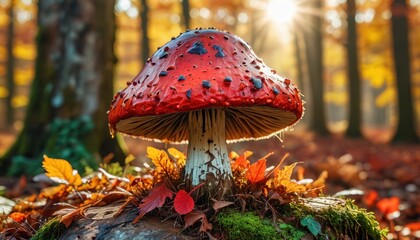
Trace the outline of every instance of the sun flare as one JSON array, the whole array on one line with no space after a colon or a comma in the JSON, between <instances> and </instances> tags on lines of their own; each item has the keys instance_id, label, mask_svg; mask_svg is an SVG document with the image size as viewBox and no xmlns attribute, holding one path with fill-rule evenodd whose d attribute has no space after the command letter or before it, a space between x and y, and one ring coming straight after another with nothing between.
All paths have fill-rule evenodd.
<instances>
[{"instance_id":1,"label":"sun flare","mask_svg":"<svg viewBox=\"0 0 420 240\"><path fill-rule=\"evenodd\" d=\"M270 0L267 5L267 11L268 17L276 22L276 23L281 24L288 23L292 22L295 15L297 11L297 7L295 1L296 0Z\"/></svg>"}]
</instances>

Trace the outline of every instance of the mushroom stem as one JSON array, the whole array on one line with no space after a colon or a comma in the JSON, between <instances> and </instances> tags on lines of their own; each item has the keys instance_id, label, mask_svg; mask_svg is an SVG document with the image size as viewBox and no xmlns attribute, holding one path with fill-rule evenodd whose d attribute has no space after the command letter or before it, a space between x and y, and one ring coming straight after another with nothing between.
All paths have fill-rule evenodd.
<instances>
[{"instance_id":1,"label":"mushroom stem","mask_svg":"<svg viewBox=\"0 0 420 240\"><path fill-rule=\"evenodd\" d=\"M225 110L220 108L211 108L197 111L191 111L188 116L189 132L189 141L186 166L185 168L186 182L192 186L186 186L192 188L204 182L207 189L212 197L222 197L227 190L228 192L231 186L232 173L226 145L225 124Z\"/></svg>"}]
</instances>

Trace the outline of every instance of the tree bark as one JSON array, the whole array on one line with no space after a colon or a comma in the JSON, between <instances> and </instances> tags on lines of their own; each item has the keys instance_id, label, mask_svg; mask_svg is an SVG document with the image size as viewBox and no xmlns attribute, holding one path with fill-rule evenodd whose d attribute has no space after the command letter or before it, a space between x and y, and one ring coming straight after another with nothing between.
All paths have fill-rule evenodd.
<instances>
[{"instance_id":1,"label":"tree bark","mask_svg":"<svg viewBox=\"0 0 420 240\"><path fill-rule=\"evenodd\" d=\"M191 23L190 25L191 20L190 15L190 5L189 0L182 0L181 2L182 8L183 22L185 29L186 30L191 28Z\"/></svg>"},{"instance_id":2,"label":"tree bark","mask_svg":"<svg viewBox=\"0 0 420 240\"><path fill-rule=\"evenodd\" d=\"M9 127L13 125L14 119L14 110L12 104L14 93L15 86L14 79L14 75L15 61L13 53L14 41L14 11L15 1L11 0L9 5L8 12L8 16L9 20L7 32L7 42L6 46L7 54L7 63L6 70L7 74L6 76L7 82L8 94L6 98L6 122Z\"/></svg>"},{"instance_id":3,"label":"tree bark","mask_svg":"<svg viewBox=\"0 0 420 240\"><path fill-rule=\"evenodd\" d=\"M415 118L413 102L410 64L411 64L409 50L409 40L408 38L409 34L407 13L408 15L408 6L406 0L393 0L391 4L392 17L391 20L391 25L393 44L394 62L397 86L398 100L398 121L396 133L393 138L392 142L418 142L419 138L416 133Z\"/></svg>"},{"instance_id":4,"label":"tree bark","mask_svg":"<svg viewBox=\"0 0 420 240\"><path fill-rule=\"evenodd\" d=\"M305 48L310 86L310 91L311 99L307 99L307 107L312 109L313 114L310 119L309 125L309 129L320 135L327 135L329 132L326 126L324 95L324 83L323 60L323 17L317 16L312 14L307 16L311 24L303 26L304 39L305 43ZM311 0L306 3L317 12L322 12L323 5L321 0Z\"/></svg>"},{"instance_id":5,"label":"tree bark","mask_svg":"<svg viewBox=\"0 0 420 240\"><path fill-rule=\"evenodd\" d=\"M69 0L55 1L39 0L38 5L38 22L39 30L37 40L37 53L35 76L31 87L30 100L27 110L23 129L14 145L9 150L0 160L0 168L9 169L8 173L19 174L24 173L32 175L42 169L40 163L37 170L24 169L16 170L16 159L25 159L29 162L40 162L43 154L58 158L64 158L75 163L80 171L86 166L94 167L97 162L94 157L98 155L104 156L112 152L117 156L119 160L123 161L123 154L116 140L112 139L108 131L106 112L113 94L113 69L115 61L113 47L115 31L114 14L114 1L90 0Z\"/></svg>"},{"instance_id":6,"label":"tree bark","mask_svg":"<svg viewBox=\"0 0 420 240\"><path fill-rule=\"evenodd\" d=\"M140 2L141 6L140 19L141 23L142 43L142 50L141 48L142 54L142 60L144 64L150 56L150 49L148 33L148 21L149 7L147 1L148 0L141 0Z\"/></svg>"},{"instance_id":7,"label":"tree bark","mask_svg":"<svg viewBox=\"0 0 420 240\"><path fill-rule=\"evenodd\" d=\"M360 78L358 62L358 58L357 37L355 16L356 12L356 0L347 0L347 29L347 64L348 64L347 71L349 90L349 120L348 127L346 132L346 136L349 137L359 138L362 137L361 128L361 99Z\"/></svg>"}]
</instances>

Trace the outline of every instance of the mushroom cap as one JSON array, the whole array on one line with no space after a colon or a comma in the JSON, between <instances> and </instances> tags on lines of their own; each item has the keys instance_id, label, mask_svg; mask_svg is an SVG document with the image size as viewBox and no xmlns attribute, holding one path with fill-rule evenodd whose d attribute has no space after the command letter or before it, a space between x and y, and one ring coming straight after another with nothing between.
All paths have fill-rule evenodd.
<instances>
[{"instance_id":1,"label":"mushroom cap","mask_svg":"<svg viewBox=\"0 0 420 240\"><path fill-rule=\"evenodd\" d=\"M210 108L224 108L226 113L226 138L228 142L240 140L257 139L270 136L279 132L283 129L294 124L301 118L304 110L300 92L289 79L280 77L260 59L246 42L237 36L224 31L213 29L196 29L181 34L167 43L156 51L148 60L142 70L132 81L127 83L127 87L115 95L111 105L108 117L111 132L118 131L129 135L151 140L157 140L178 143L187 141L189 136L188 131L188 112Z\"/></svg>"}]
</instances>

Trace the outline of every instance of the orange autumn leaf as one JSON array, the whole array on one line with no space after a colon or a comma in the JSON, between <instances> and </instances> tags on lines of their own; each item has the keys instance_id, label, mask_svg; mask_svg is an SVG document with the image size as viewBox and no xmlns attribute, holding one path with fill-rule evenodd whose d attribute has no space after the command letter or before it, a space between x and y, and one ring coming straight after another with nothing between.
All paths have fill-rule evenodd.
<instances>
[{"instance_id":1,"label":"orange autumn leaf","mask_svg":"<svg viewBox=\"0 0 420 240\"><path fill-rule=\"evenodd\" d=\"M25 220L26 216L26 214L19 212L15 212L11 213L8 217L12 219L16 222L21 223Z\"/></svg>"},{"instance_id":2,"label":"orange autumn leaf","mask_svg":"<svg viewBox=\"0 0 420 240\"><path fill-rule=\"evenodd\" d=\"M376 207L385 215L386 215L399 211L400 199L397 197L389 197L391 198L386 198L382 199L377 202Z\"/></svg>"},{"instance_id":3,"label":"orange autumn leaf","mask_svg":"<svg viewBox=\"0 0 420 240\"><path fill-rule=\"evenodd\" d=\"M243 154L236 158L236 159L232 164L232 171L238 170L240 171L244 169L249 167L250 163L249 160L246 159L254 153L250 151L245 151Z\"/></svg>"},{"instance_id":4,"label":"orange autumn leaf","mask_svg":"<svg viewBox=\"0 0 420 240\"><path fill-rule=\"evenodd\" d=\"M415 231L419 231L420 229L420 222L411 222L413 223L409 223L404 227L406 227L412 231L414 232Z\"/></svg>"},{"instance_id":5,"label":"orange autumn leaf","mask_svg":"<svg viewBox=\"0 0 420 240\"><path fill-rule=\"evenodd\" d=\"M63 183L69 185L75 186L76 187L82 184L82 180L80 175L78 174L76 170L74 170L70 164L70 163L63 159L59 159L49 158L48 156L44 155L43 168L47 171L46 176L47 176L52 180L58 183Z\"/></svg>"},{"instance_id":6,"label":"orange autumn leaf","mask_svg":"<svg viewBox=\"0 0 420 240\"><path fill-rule=\"evenodd\" d=\"M265 175L266 165L266 159L263 158L254 163L250 165L247 172L246 171L246 176L249 181L251 181L251 183L255 183L263 179L264 179Z\"/></svg>"}]
</instances>

